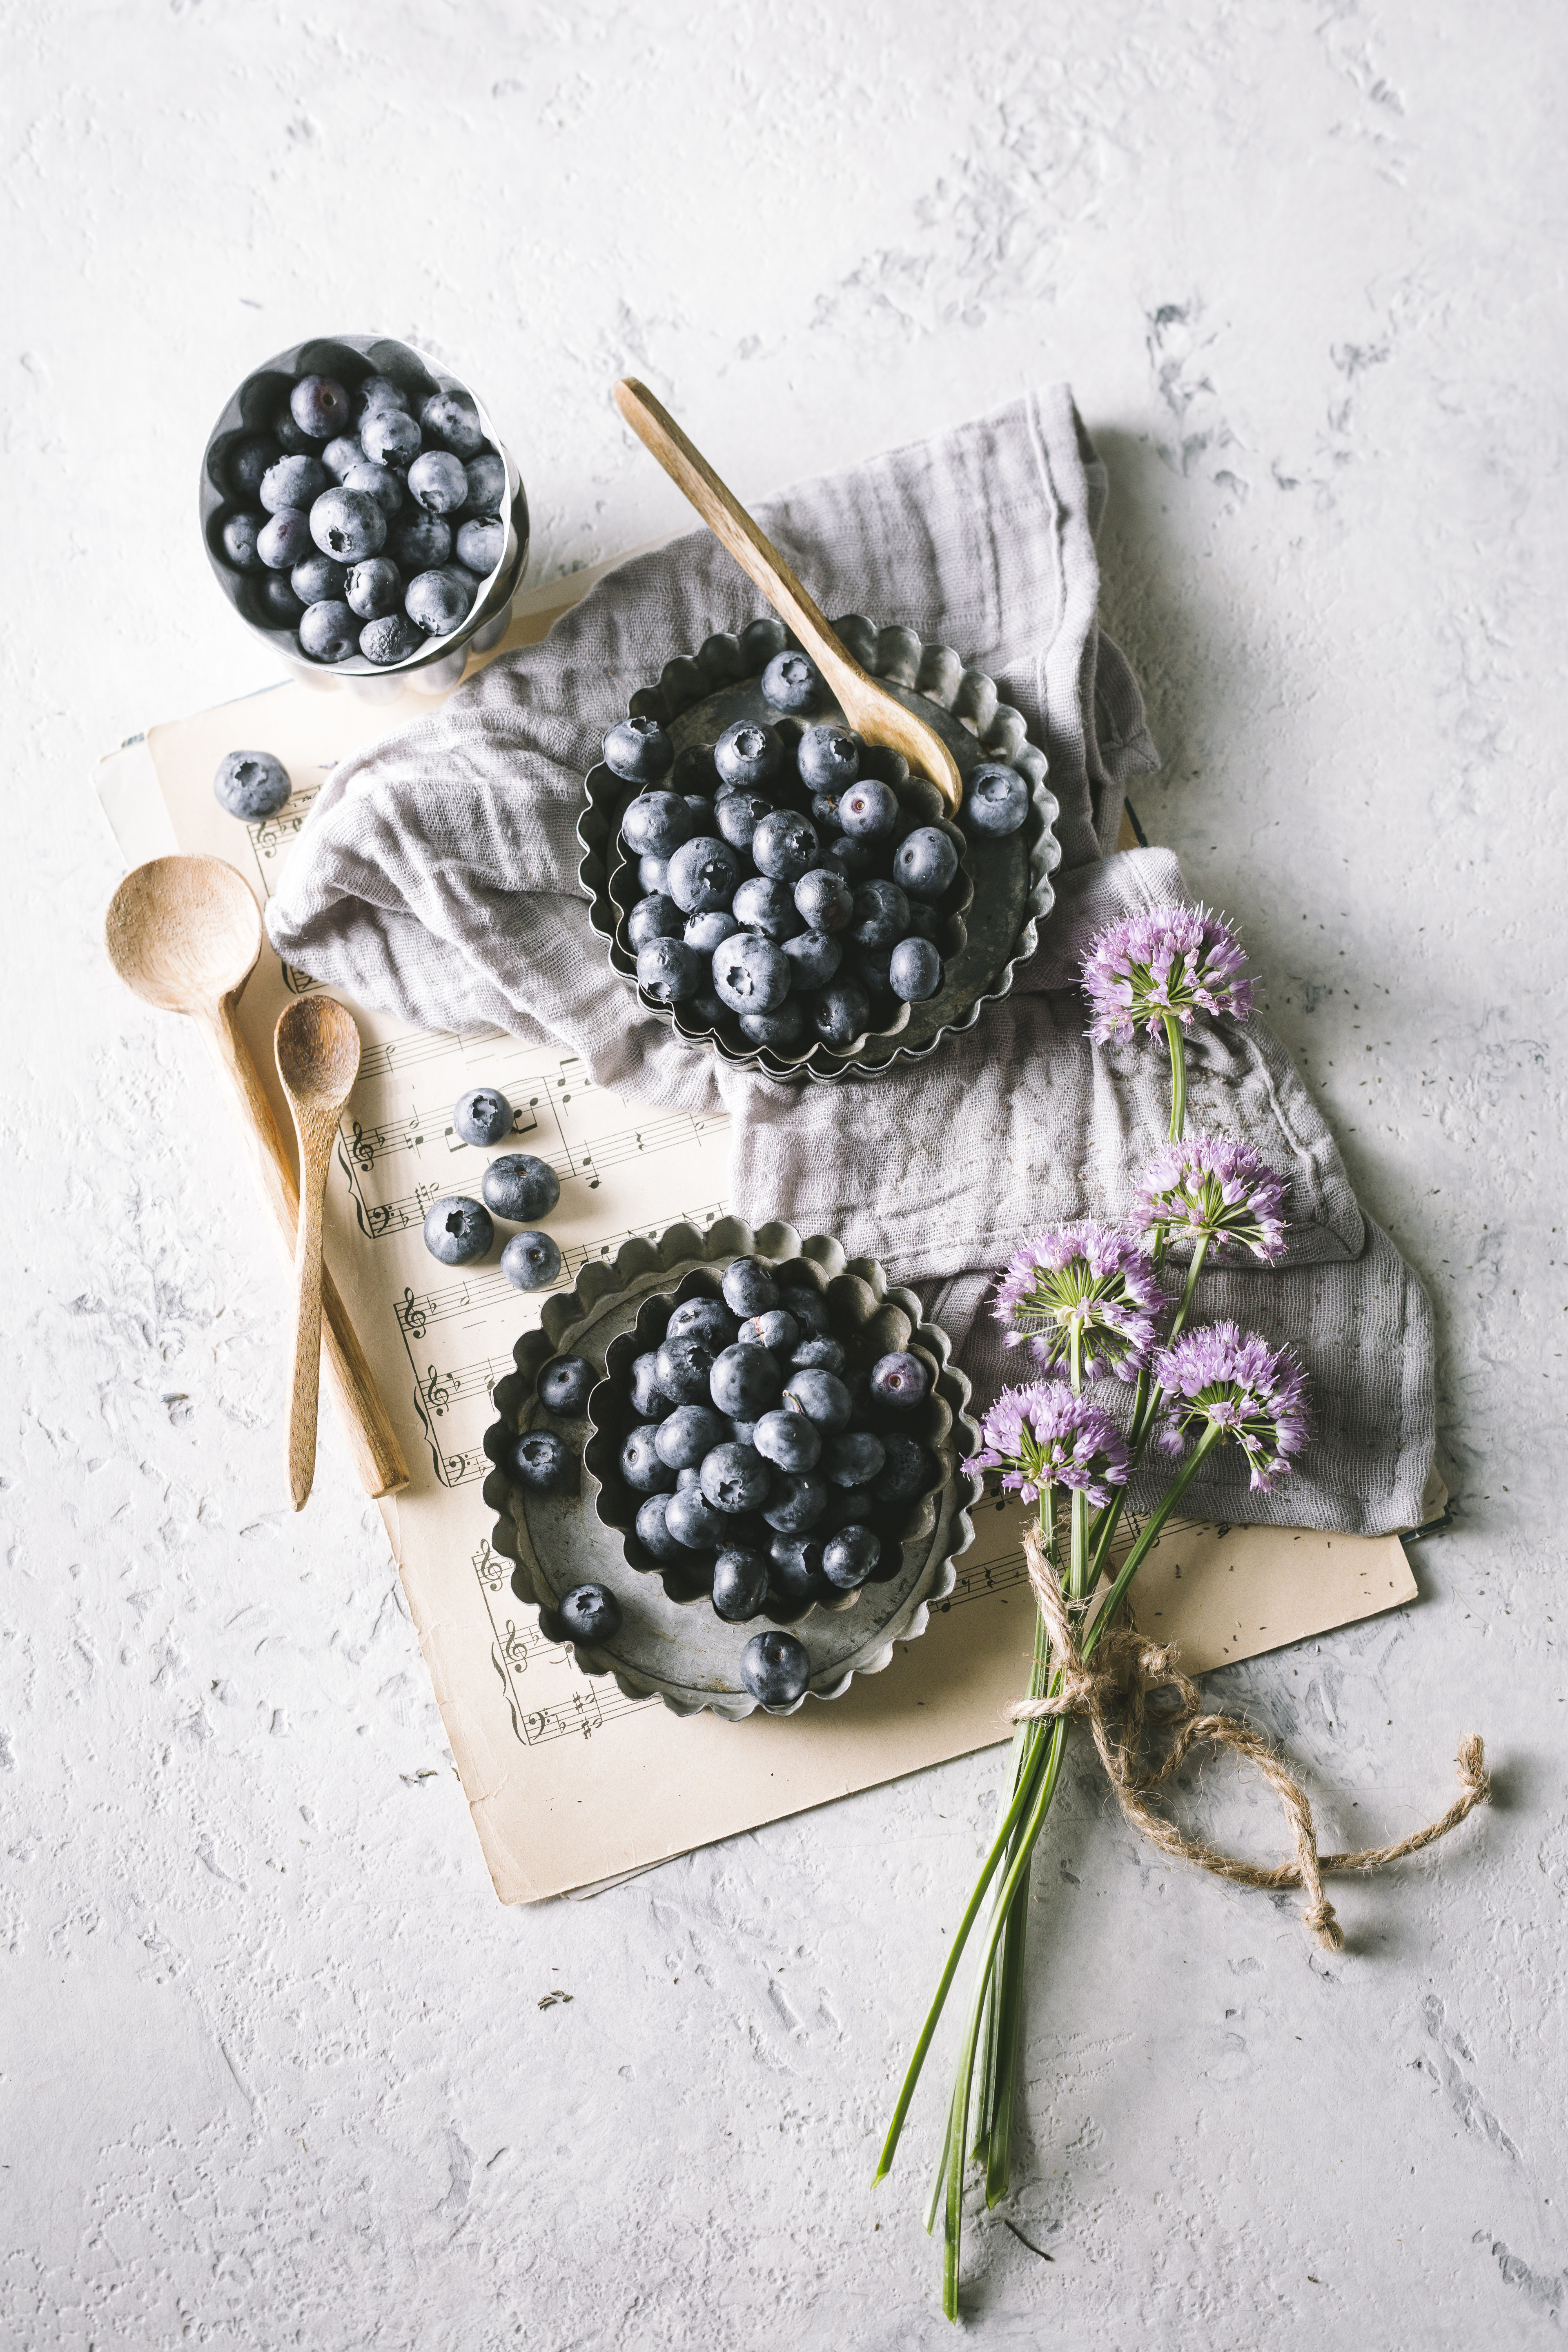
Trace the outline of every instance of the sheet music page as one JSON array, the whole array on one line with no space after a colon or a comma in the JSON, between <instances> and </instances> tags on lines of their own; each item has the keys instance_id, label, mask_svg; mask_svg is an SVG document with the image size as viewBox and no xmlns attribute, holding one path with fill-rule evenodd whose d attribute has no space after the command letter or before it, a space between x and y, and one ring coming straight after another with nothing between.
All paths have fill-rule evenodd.
<instances>
[{"instance_id":1,"label":"sheet music page","mask_svg":"<svg viewBox=\"0 0 1568 2352\"><path fill-rule=\"evenodd\" d=\"M626 1700L610 1679L584 1676L514 1598L480 1493L491 1389L547 1294L518 1294L494 1267L445 1269L426 1252L419 1229L429 1202L453 1191L477 1196L486 1156L454 1137L453 1105L470 1086L495 1084L517 1108L518 1143L550 1162L562 1181L561 1204L548 1221L572 1282L584 1262L684 1218L702 1228L726 1208L727 1122L641 1108L594 1087L574 1056L528 1047L507 1036L426 1034L354 1004L363 1045L361 1076L340 1129L327 1205L327 1253L413 1469L411 1486L382 1508L453 1750L500 1899L527 1902L622 1875L702 1844L1009 1737L1005 1707L1025 1687L1033 1633L1017 1507L986 1504L953 1593L921 1640L899 1646L889 1669L789 1718L677 1718L657 1700ZM432 701L408 692L372 705L346 691L288 684L167 726L103 764L99 789L130 863L176 845L225 857L266 902L330 766L368 740L428 712ZM1416 1589L1398 1538L1368 1539L1172 1523L1142 1576L1138 1618L1198 1673L1412 1600ZM247 826L220 810L211 782L222 755L238 747L271 750L289 771L296 792L279 817ZM265 950L240 1005L241 1028L290 1137L272 1056L272 1030L283 1003L314 984ZM590 582L583 574L521 601L507 646L533 642Z\"/></svg>"}]
</instances>

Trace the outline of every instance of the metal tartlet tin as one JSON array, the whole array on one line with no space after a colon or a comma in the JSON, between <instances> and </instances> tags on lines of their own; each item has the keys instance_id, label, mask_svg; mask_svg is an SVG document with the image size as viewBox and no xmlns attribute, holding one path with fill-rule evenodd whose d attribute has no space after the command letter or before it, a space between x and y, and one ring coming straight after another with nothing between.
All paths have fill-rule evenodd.
<instances>
[{"instance_id":1,"label":"metal tartlet tin","mask_svg":"<svg viewBox=\"0 0 1568 2352\"><path fill-rule=\"evenodd\" d=\"M952 824L932 785L910 773L900 755L873 749L862 767L889 783L920 823L940 824L961 851L960 874L945 912L943 982L935 998L901 1008L888 1028L870 1031L842 1053L819 1043L797 1051L757 1046L745 1038L733 1016L712 1027L678 1008L661 1006L636 985L636 955L626 936L626 916L638 893L636 867L619 840L622 814L637 790L599 761L586 778L587 804L577 829L584 855L578 873L595 927L607 941L609 959L647 1012L735 1066L758 1069L775 1078L827 1081L878 1075L902 1059L924 1059L949 1035L971 1029L984 1006L1008 994L1016 967L1036 950L1040 922L1054 902L1053 877L1061 856L1055 829L1059 805L1047 787L1046 753L1028 740L1022 714L1000 700L994 682L947 646L922 644L912 631L850 614L833 624L850 653L947 741L964 777L984 758L1010 761L1030 782L1030 811L1020 832L1003 840L971 839ZM749 719L797 737L803 726L843 714L827 699L805 719L782 719L761 694L761 674L775 654L795 641L777 619L762 616L736 635L719 634L666 665L658 681L632 696L628 715L655 717L669 732L678 751L714 741L731 724Z\"/></svg>"},{"instance_id":2,"label":"metal tartlet tin","mask_svg":"<svg viewBox=\"0 0 1568 2352\"><path fill-rule=\"evenodd\" d=\"M973 1539L971 1513L983 1484L960 1465L979 1448L979 1433L968 1412L969 1381L952 1360L947 1334L925 1321L914 1294L889 1287L875 1260L848 1258L837 1242L773 1223L756 1231L728 1216L703 1232L678 1223L655 1240L632 1239L613 1260L586 1265L573 1289L546 1299L541 1327L521 1336L513 1352L517 1370L496 1383L497 1419L484 1441L494 1467L483 1486L484 1501L499 1515L491 1544L515 1565L513 1591L547 1612L573 1587L589 1580L609 1587L622 1605L623 1622L612 1644L573 1644L577 1663L588 1674L611 1675L628 1697L658 1696L679 1716L705 1710L740 1721L758 1705L740 1683L739 1658L749 1638L770 1624L789 1623L813 1660L807 1696L841 1697L856 1674L879 1673L891 1662L894 1644L923 1634L931 1609L953 1590L956 1559ZM910 1509L898 1561L871 1582L831 1605L726 1625L706 1603L701 1584L658 1571L637 1545L615 1472L617 1397L605 1377L592 1392L585 1418L565 1423L538 1403L536 1378L553 1355L579 1353L603 1375L629 1351L652 1303L712 1292L727 1265L742 1255L762 1256L831 1294L836 1309L882 1332L902 1334L933 1363L935 1377L916 1433L937 1458L941 1480ZM545 1496L515 1486L501 1466L510 1440L535 1424L555 1428L584 1450L580 1491Z\"/></svg>"},{"instance_id":3,"label":"metal tartlet tin","mask_svg":"<svg viewBox=\"0 0 1568 2352\"><path fill-rule=\"evenodd\" d=\"M203 539L213 571L235 611L301 681L316 686L342 684L373 695L378 684L394 695L407 686L435 693L458 682L470 651L488 652L505 632L513 597L526 562L531 530L526 498L514 459L498 436L484 404L469 386L395 338L353 333L311 339L271 358L247 376L226 403L204 451L198 490ZM254 598L255 575L236 572L222 556L220 532L237 504L225 481L225 458L241 434L267 431L293 383L301 373L328 373L352 389L372 373L387 376L417 404L437 391L459 391L473 400L485 433L505 464L507 481L502 510L508 524L501 560L484 583L463 626L445 636L428 639L400 664L379 666L356 654L335 665L313 661L301 651L296 629L277 626L261 618Z\"/></svg>"}]
</instances>

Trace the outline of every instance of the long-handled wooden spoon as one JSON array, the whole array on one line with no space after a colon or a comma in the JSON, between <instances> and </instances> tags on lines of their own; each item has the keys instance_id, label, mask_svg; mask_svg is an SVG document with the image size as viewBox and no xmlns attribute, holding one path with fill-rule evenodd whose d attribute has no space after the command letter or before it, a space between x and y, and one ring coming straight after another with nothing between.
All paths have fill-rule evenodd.
<instances>
[{"instance_id":1,"label":"long-handled wooden spoon","mask_svg":"<svg viewBox=\"0 0 1568 2352\"><path fill-rule=\"evenodd\" d=\"M300 1170L300 1206L294 1261L295 1301L287 1453L291 1500L296 1510L302 1508L311 1490L316 1453L321 1325L322 1234L325 1184L339 1121L360 1070L361 1040L352 1015L331 997L311 995L295 1001L280 1012L274 1033L275 1060L295 1126Z\"/></svg>"},{"instance_id":2,"label":"long-handled wooden spoon","mask_svg":"<svg viewBox=\"0 0 1568 2352\"><path fill-rule=\"evenodd\" d=\"M853 658L801 583L749 515L654 395L637 379L617 381L613 394L621 415L682 490L705 522L766 598L815 661L849 723L868 742L897 751L937 788L951 815L956 814L963 797L963 782L952 752L931 727L910 711Z\"/></svg>"},{"instance_id":3,"label":"long-handled wooden spoon","mask_svg":"<svg viewBox=\"0 0 1568 2352\"><path fill-rule=\"evenodd\" d=\"M105 921L106 946L118 974L138 996L163 1009L187 1014L195 1021L233 1094L262 1194L288 1254L295 1248L299 1205L293 1171L278 1122L236 1022L236 1007L261 951L262 935L258 907L244 878L222 859L177 855L150 861L127 875L109 906ZM371 1496L387 1496L408 1484L408 1465L330 1270L322 1272L322 1302L329 1372L357 1473Z\"/></svg>"}]
</instances>

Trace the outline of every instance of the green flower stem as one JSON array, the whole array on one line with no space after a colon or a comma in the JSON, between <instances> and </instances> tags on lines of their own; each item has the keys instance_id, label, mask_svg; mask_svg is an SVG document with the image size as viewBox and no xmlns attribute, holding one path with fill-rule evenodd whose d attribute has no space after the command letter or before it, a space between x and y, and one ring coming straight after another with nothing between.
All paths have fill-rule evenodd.
<instances>
[{"instance_id":1,"label":"green flower stem","mask_svg":"<svg viewBox=\"0 0 1568 2352\"><path fill-rule=\"evenodd\" d=\"M1152 1427L1159 1399L1163 1392L1155 1389L1147 1369L1140 1373L1135 1391L1130 1442L1129 1475L1136 1467ZM1095 1523L1092 1538L1093 1550L1089 1591L1093 1591L1104 1571L1124 1505L1125 1486L1119 1489ZM1196 1285L1212 1237L1205 1234L1194 1242L1193 1257L1166 1344L1172 1344L1183 1330L1195 1295Z\"/></svg>"},{"instance_id":2,"label":"green flower stem","mask_svg":"<svg viewBox=\"0 0 1568 2352\"><path fill-rule=\"evenodd\" d=\"M1172 1061L1172 1107L1169 1134L1171 1141L1180 1141L1184 1137L1186 1094L1186 1076L1184 1050L1181 1024L1173 1013L1166 1013L1162 1017Z\"/></svg>"},{"instance_id":3,"label":"green flower stem","mask_svg":"<svg viewBox=\"0 0 1568 2352\"><path fill-rule=\"evenodd\" d=\"M1184 1462L1168 1491L1142 1526L1079 1649L1086 1663L1092 1657L1104 1630L1111 1623L1134 1575L1153 1546L1176 1503L1180 1500L1205 1458L1223 1439L1225 1433L1219 1424L1210 1422L1189 1458Z\"/></svg>"}]
</instances>

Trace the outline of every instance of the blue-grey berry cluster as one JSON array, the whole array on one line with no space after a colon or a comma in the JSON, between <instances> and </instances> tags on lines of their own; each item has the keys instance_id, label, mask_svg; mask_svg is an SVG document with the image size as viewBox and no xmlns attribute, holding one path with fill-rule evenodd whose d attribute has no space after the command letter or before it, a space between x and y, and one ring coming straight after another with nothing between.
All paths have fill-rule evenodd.
<instances>
[{"instance_id":1,"label":"blue-grey berry cluster","mask_svg":"<svg viewBox=\"0 0 1568 2352\"><path fill-rule=\"evenodd\" d=\"M521 1290L548 1287L562 1273L563 1260L558 1244L534 1223L558 1205L560 1181L549 1164L529 1152L508 1152L489 1160L481 1181L482 1202L463 1196L446 1196L432 1203L424 1220L423 1235L427 1250L445 1265L460 1265L483 1260L494 1244L494 1219L521 1224L525 1229L512 1234L500 1252L500 1271ZM514 1108L498 1088L480 1087L465 1093L454 1108L453 1130L460 1143L483 1147L501 1141L511 1130Z\"/></svg>"},{"instance_id":2,"label":"blue-grey berry cluster","mask_svg":"<svg viewBox=\"0 0 1568 2352\"><path fill-rule=\"evenodd\" d=\"M300 650L310 660L331 665L357 653L381 667L401 662L429 638L447 636L465 622L485 581L501 561L506 542L504 461L484 434L474 403L462 392L434 392L415 409L409 394L391 379L371 373L351 390L332 377L301 375L267 432L242 435L224 457L226 486L235 503L218 527L218 548L230 569L254 577L253 606L265 625L296 631Z\"/></svg>"}]
</instances>

